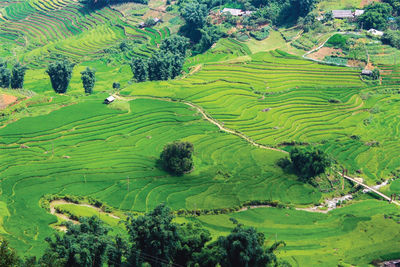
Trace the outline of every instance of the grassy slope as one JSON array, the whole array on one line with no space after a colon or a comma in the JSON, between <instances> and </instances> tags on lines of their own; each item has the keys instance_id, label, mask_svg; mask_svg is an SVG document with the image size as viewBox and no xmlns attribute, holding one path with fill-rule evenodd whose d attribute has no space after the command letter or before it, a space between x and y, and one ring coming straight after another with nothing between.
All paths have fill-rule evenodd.
<instances>
[{"instance_id":1,"label":"grassy slope","mask_svg":"<svg viewBox=\"0 0 400 267\"><path fill-rule=\"evenodd\" d=\"M52 231L47 225L54 222L55 218L39 207L38 202L43 195L51 193L85 195L89 195L120 209L127 210L145 211L164 201L174 209L185 208L219 208L235 206L246 200L277 200L281 202L305 204L318 202L320 195L315 189L297 182L295 177L283 173L273 163L282 156L279 152L266 151L249 146L246 142L234 136L219 132L216 127L200 119L200 117L184 105L154 100L136 100L131 102L129 113L109 109L101 103L102 98L92 97L82 103L63 108L47 115L22 119L5 127L0 130L0 148L8 152L0 157L2 164L0 171L2 179L2 201L6 202L11 215L4 220L4 226L13 245L22 251L37 252L43 247L41 240ZM195 171L184 177L171 177L156 167L156 160L163 146L167 143L181 139L193 142L196 149L195 156ZM128 176L130 183L129 193L127 189ZM22 144L30 148L21 148ZM29 218L29 222L23 218Z\"/></svg>"},{"instance_id":2,"label":"grassy slope","mask_svg":"<svg viewBox=\"0 0 400 267\"><path fill-rule=\"evenodd\" d=\"M209 229L215 235L227 234L232 227L232 223L228 220L231 216L236 219L242 224L255 227L266 235L266 244L271 245L276 240L284 240L288 246L280 249L278 255L289 262L294 266L338 266L339 262L361 266L365 266L373 260L378 258L382 259L399 258L400 254L396 244L400 238L399 231L400 225L391 219L385 219L384 215L398 213L398 209L394 205L371 200L357 203L325 214L283 209L266 208L254 209L234 214L213 216L202 216L188 220L198 222Z\"/></svg>"}]
</instances>

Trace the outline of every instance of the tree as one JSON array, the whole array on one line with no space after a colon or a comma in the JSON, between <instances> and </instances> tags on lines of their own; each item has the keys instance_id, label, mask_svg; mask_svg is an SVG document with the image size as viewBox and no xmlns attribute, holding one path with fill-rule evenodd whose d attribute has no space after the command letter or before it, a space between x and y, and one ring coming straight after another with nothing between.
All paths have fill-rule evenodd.
<instances>
[{"instance_id":1,"label":"tree","mask_svg":"<svg viewBox=\"0 0 400 267\"><path fill-rule=\"evenodd\" d=\"M212 243L200 252L195 255L196 262L199 266L206 267L214 267L218 265L222 267L229 267L272 266L277 266L277 259L274 252L283 242L277 242L267 249L264 248L264 241L265 239L264 234L257 232L255 228L251 227L247 228L239 224L231 232L228 236L222 236L218 238L218 240Z\"/></svg>"},{"instance_id":2,"label":"tree","mask_svg":"<svg viewBox=\"0 0 400 267\"><path fill-rule=\"evenodd\" d=\"M360 16L358 20L361 27L365 29L370 29L372 28L382 30L386 29L388 24L387 24L389 16L390 16L392 12L392 8L389 4L385 3L374 3L369 5L365 8L365 12Z\"/></svg>"},{"instance_id":3,"label":"tree","mask_svg":"<svg viewBox=\"0 0 400 267\"><path fill-rule=\"evenodd\" d=\"M7 67L7 63L5 60L1 59L0 60L0 87L5 88L9 88L10 84L11 77L11 73L9 69Z\"/></svg>"},{"instance_id":4,"label":"tree","mask_svg":"<svg viewBox=\"0 0 400 267\"><path fill-rule=\"evenodd\" d=\"M185 4L181 12L182 17L185 19L187 25L192 28L195 29L199 29L203 27L205 25L208 14L207 6L205 4L201 4L195 0Z\"/></svg>"},{"instance_id":5,"label":"tree","mask_svg":"<svg viewBox=\"0 0 400 267\"><path fill-rule=\"evenodd\" d=\"M311 178L325 172L325 169L331 165L331 162L326 154L322 151L318 149L314 149L311 151L302 150L297 148L295 148L290 151L290 158L292 163L292 167L294 171L302 180L307 181Z\"/></svg>"},{"instance_id":6,"label":"tree","mask_svg":"<svg viewBox=\"0 0 400 267\"><path fill-rule=\"evenodd\" d=\"M163 204L161 204L152 211L143 216L135 218L132 216L128 217L126 223L126 227L132 243L129 253L129 266L138 266L138 263L148 262L153 266L167 266L172 263L178 247L179 245L178 225L172 222L174 217L171 213L170 209Z\"/></svg>"},{"instance_id":7,"label":"tree","mask_svg":"<svg viewBox=\"0 0 400 267\"><path fill-rule=\"evenodd\" d=\"M84 89L86 94L92 94L96 79L95 76L95 69L92 69L88 67L83 71L81 73L81 77Z\"/></svg>"},{"instance_id":8,"label":"tree","mask_svg":"<svg viewBox=\"0 0 400 267\"><path fill-rule=\"evenodd\" d=\"M25 72L26 72L27 68L19 63L18 63L13 67L12 71L11 82L11 88L15 89L19 88L23 88Z\"/></svg>"},{"instance_id":9,"label":"tree","mask_svg":"<svg viewBox=\"0 0 400 267\"><path fill-rule=\"evenodd\" d=\"M112 84L113 89L119 90L120 88L120 83L118 82L113 82L113 86Z\"/></svg>"},{"instance_id":10,"label":"tree","mask_svg":"<svg viewBox=\"0 0 400 267\"><path fill-rule=\"evenodd\" d=\"M176 35L172 35L167 38L163 40L159 49L165 52L170 52L175 55L177 55L186 56L186 52L189 46L189 42L188 39L182 36Z\"/></svg>"},{"instance_id":11,"label":"tree","mask_svg":"<svg viewBox=\"0 0 400 267\"><path fill-rule=\"evenodd\" d=\"M140 57L134 57L133 59L132 57L131 67L133 74L134 78L138 81L136 82L143 82L147 80L148 78L148 60Z\"/></svg>"},{"instance_id":12,"label":"tree","mask_svg":"<svg viewBox=\"0 0 400 267\"><path fill-rule=\"evenodd\" d=\"M50 78L51 82L53 88L56 93L65 93L67 90L71 77L74 64L68 61L69 60L66 60L62 61L58 61L51 63L46 71Z\"/></svg>"},{"instance_id":13,"label":"tree","mask_svg":"<svg viewBox=\"0 0 400 267\"><path fill-rule=\"evenodd\" d=\"M178 227L179 239L179 245L176 254L174 258L174 263L175 263L181 266L191 266L195 261L195 255L203 250L205 244L211 240L211 236L208 230L203 228L198 225L195 225L190 223L188 224L182 225Z\"/></svg>"},{"instance_id":14,"label":"tree","mask_svg":"<svg viewBox=\"0 0 400 267\"><path fill-rule=\"evenodd\" d=\"M122 236L117 235L115 238L114 242L110 245L107 252L108 262L108 266L117 267L123 266L122 265L122 259L123 257L127 252L128 245L126 240L121 237Z\"/></svg>"},{"instance_id":15,"label":"tree","mask_svg":"<svg viewBox=\"0 0 400 267\"><path fill-rule=\"evenodd\" d=\"M9 249L8 243L7 241L3 239L4 240L0 240L0 267L18 266L18 265L20 262L20 260L15 251L10 248Z\"/></svg>"},{"instance_id":16,"label":"tree","mask_svg":"<svg viewBox=\"0 0 400 267\"><path fill-rule=\"evenodd\" d=\"M374 80L378 80L380 77L380 72L378 68L374 68L372 71L371 78Z\"/></svg>"},{"instance_id":17,"label":"tree","mask_svg":"<svg viewBox=\"0 0 400 267\"><path fill-rule=\"evenodd\" d=\"M186 142L174 142L165 146L160 156L160 160L165 170L173 174L178 175L182 175L192 170L193 164L192 156L194 149L193 144Z\"/></svg>"},{"instance_id":18,"label":"tree","mask_svg":"<svg viewBox=\"0 0 400 267\"><path fill-rule=\"evenodd\" d=\"M83 218L80 220L80 224L74 225L69 222L67 231L62 237L58 234L55 235L55 241L50 238L45 238L49 245L49 247L41 258L41 263L52 264L49 266L57 266L80 267L102 267L106 257L106 251L110 244L110 239L107 235L109 229L96 217L94 216L89 218Z\"/></svg>"}]
</instances>

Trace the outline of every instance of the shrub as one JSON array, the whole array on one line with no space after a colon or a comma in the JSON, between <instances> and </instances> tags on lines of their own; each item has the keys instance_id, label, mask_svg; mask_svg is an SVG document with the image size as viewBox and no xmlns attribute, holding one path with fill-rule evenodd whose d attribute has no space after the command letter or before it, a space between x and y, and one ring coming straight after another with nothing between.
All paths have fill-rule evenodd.
<instances>
[{"instance_id":1,"label":"shrub","mask_svg":"<svg viewBox=\"0 0 400 267\"><path fill-rule=\"evenodd\" d=\"M90 94L93 92L93 88L95 84L96 79L95 76L95 70L88 67L87 67L85 71L81 72L81 77L84 89L86 94Z\"/></svg>"},{"instance_id":2,"label":"shrub","mask_svg":"<svg viewBox=\"0 0 400 267\"><path fill-rule=\"evenodd\" d=\"M186 142L175 142L165 146L160 156L160 160L164 169L169 172L176 175L182 175L192 170L193 164L192 156L194 149L193 144Z\"/></svg>"},{"instance_id":3,"label":"shrub","mask_svg":"<svg viewBox=\"0 0 400 267\"><path fill-rule=\"evenodd\" d=\"M340 34L336 34L329 38L329 39L326 44L327 46L331 46L332 47L346 49L347 47L347 41L348 37L344 35Z\"/></svg>"},{"instance_id":4,"label":"shrub","mask_svg":"<svg viewBox=\"0 0 400 267\"><path fill-rule=\"evenodd\" d=\"M292 167L294 171L299 177L302 181L310 181L310 178L314 177L320 174L325 172L325 169L331 165L331 162L327 156L324 152L318 149L314 149L311 151L307 151L302 149L294 148L290 153L290 158L292 162Z\"/></svg>"},{"instance_id":5,"label":"shrub","mask_svg":"<svg viewBox=\"0 0 400 267\"><path fill-rule=\"evenodd\" d=\"M69 60L66 60L62 61L58 61L51 63L48 67L47 71L46 71L50 78L51 82L53 88L56 93L65 93L67 90L71 77L74 64L68 61Z\"/></svg>"}]
</instances>

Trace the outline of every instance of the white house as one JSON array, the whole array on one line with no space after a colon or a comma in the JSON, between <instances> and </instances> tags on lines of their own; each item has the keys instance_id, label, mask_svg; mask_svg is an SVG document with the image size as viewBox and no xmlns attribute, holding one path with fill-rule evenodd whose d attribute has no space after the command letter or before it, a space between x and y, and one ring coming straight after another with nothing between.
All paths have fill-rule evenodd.
<instances>
[{"instance_id":1,"label":"white house","mask_svg":"<svg viewBox=\"0 0 400 267\"><path fill-rule=\"evenodd\" d=\"M374 29L369 29L368 32L369 33L375 36L383 36L384 32Z\"/></svg>"},{"instance_id":2,"label":"white house","mask_svg":"<svg viewBox=\"0 0 400 267\"><path fill-rule=\"evenodd\" d=\"M364 14L364 10L355 10L354 15L355 17L362 16L360 15Z\"/></svg>"},{"instance_id":3,"label":"white house","mask_svg":"<svg viewBox=\"0 0 400 267\"><path fill-rule=\"evenodd\" d=\"M354 18L353 12L350 10L332 10L332 14L333 18L337 19Z\"/></svg>"},{"instance_id":4,"label":"white house","mask_svg":"<svg viewBox=\"0 0 400 267\"><path fill-rule=\"evenodd\" d=\"M115 97L114 96L110 96L104 100L105 105L106 104L109 104L113 102L115 99Z\"/></svg>"},{"instance_id":5,"label":"white house","mask_svg":"<svg viewBox=\"0 0 400 267\"><path fill-rule=\"evenodd\" d=\"M222 13L229 13L234 16L242 16L243 14L242 10L238 9L228 8L224 8L222 11Z\"/></svg>"}]
</instances>

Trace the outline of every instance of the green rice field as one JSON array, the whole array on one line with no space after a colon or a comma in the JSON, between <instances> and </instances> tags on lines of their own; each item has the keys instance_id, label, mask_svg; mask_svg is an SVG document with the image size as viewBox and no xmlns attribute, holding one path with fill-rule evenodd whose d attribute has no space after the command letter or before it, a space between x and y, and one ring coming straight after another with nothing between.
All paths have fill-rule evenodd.
<instances>
[{"instance_id":1,"label":"green rice field","mask_svg":"<svg viewBox=\"0 0 400 267\"><path fill-rule=\"evenodd\" d=\"M0 57L7 59L10 68L18 60L28 67L23 90L0 89L0 94L16 96L17 101L0 112L0 237L7 239L20 256L40 255L46 247L45 238L54 234L62 220L43 206L43 200L49 196L69 196L100 201L123 219L127 213L143 214L164 201L178 216L175 220L180 223L193 222L199 223L211 232L213 238L229 233L234 226L229 219L234 218L241 224L255 227L266 236L265 246L281 240L287 244L276 251L278 257L294 266L370 266L372 262L400 258L400 211L398 206L387 203L372 193L364 194L350 182L344 182L341 190L342 181L332 170L345 167L350 177L361 177L364 183L371 186L386 182L379 190L387 195L400 194L400 125L399 62L393 61L400 51L376 41L365 45L373 65L380 68L382 76L378 82L361 79L360 69L317 63L300 57L333 33L304 34L297 28L271 30L270 36L263 41L249 40L243 43L232 36L220 39L205 53L186 57L181 75L172 80L135 83L129 63L132 57L152 57L164 39L176 33L182 20L175 11L164 11L164 2L150 0L149 6L134 3L107 7L91 12L76 0L0 0ZM323 177L332 190L302 182L292 173L283 170L275 163L287 155L294 145L306 148L315 147L324 151L334 160L334 167ZM164 145L177 140L188 141L194 144L194 171L183 176L173 176L162 170L158 160ZM53 91L46 69L49 63L65 57L75 63L67 93L58 95ZM57 206L62 212L79 217L97 215L117 232L124 231L119 219L88 206L65 203ZM349 193L354 193L355 200L346 202L342 208L312 212L311 208L328 199ZM80 73L87 67L96 68L96 82L92 96L84 94ZM322 1L317 8L323 10L360 6L360 0ZM164 22L152 27L139 28L139 23L152 16L163 16ZM192 211L211 211L220 214L191 216ZM109 105L103 104L104 99L113 94L117 100ZM275 204L279 207L256 206L245 208L252 203ZM113 82L121 83L120 91L112 88Z\"/></svg>"}]
</instances>

